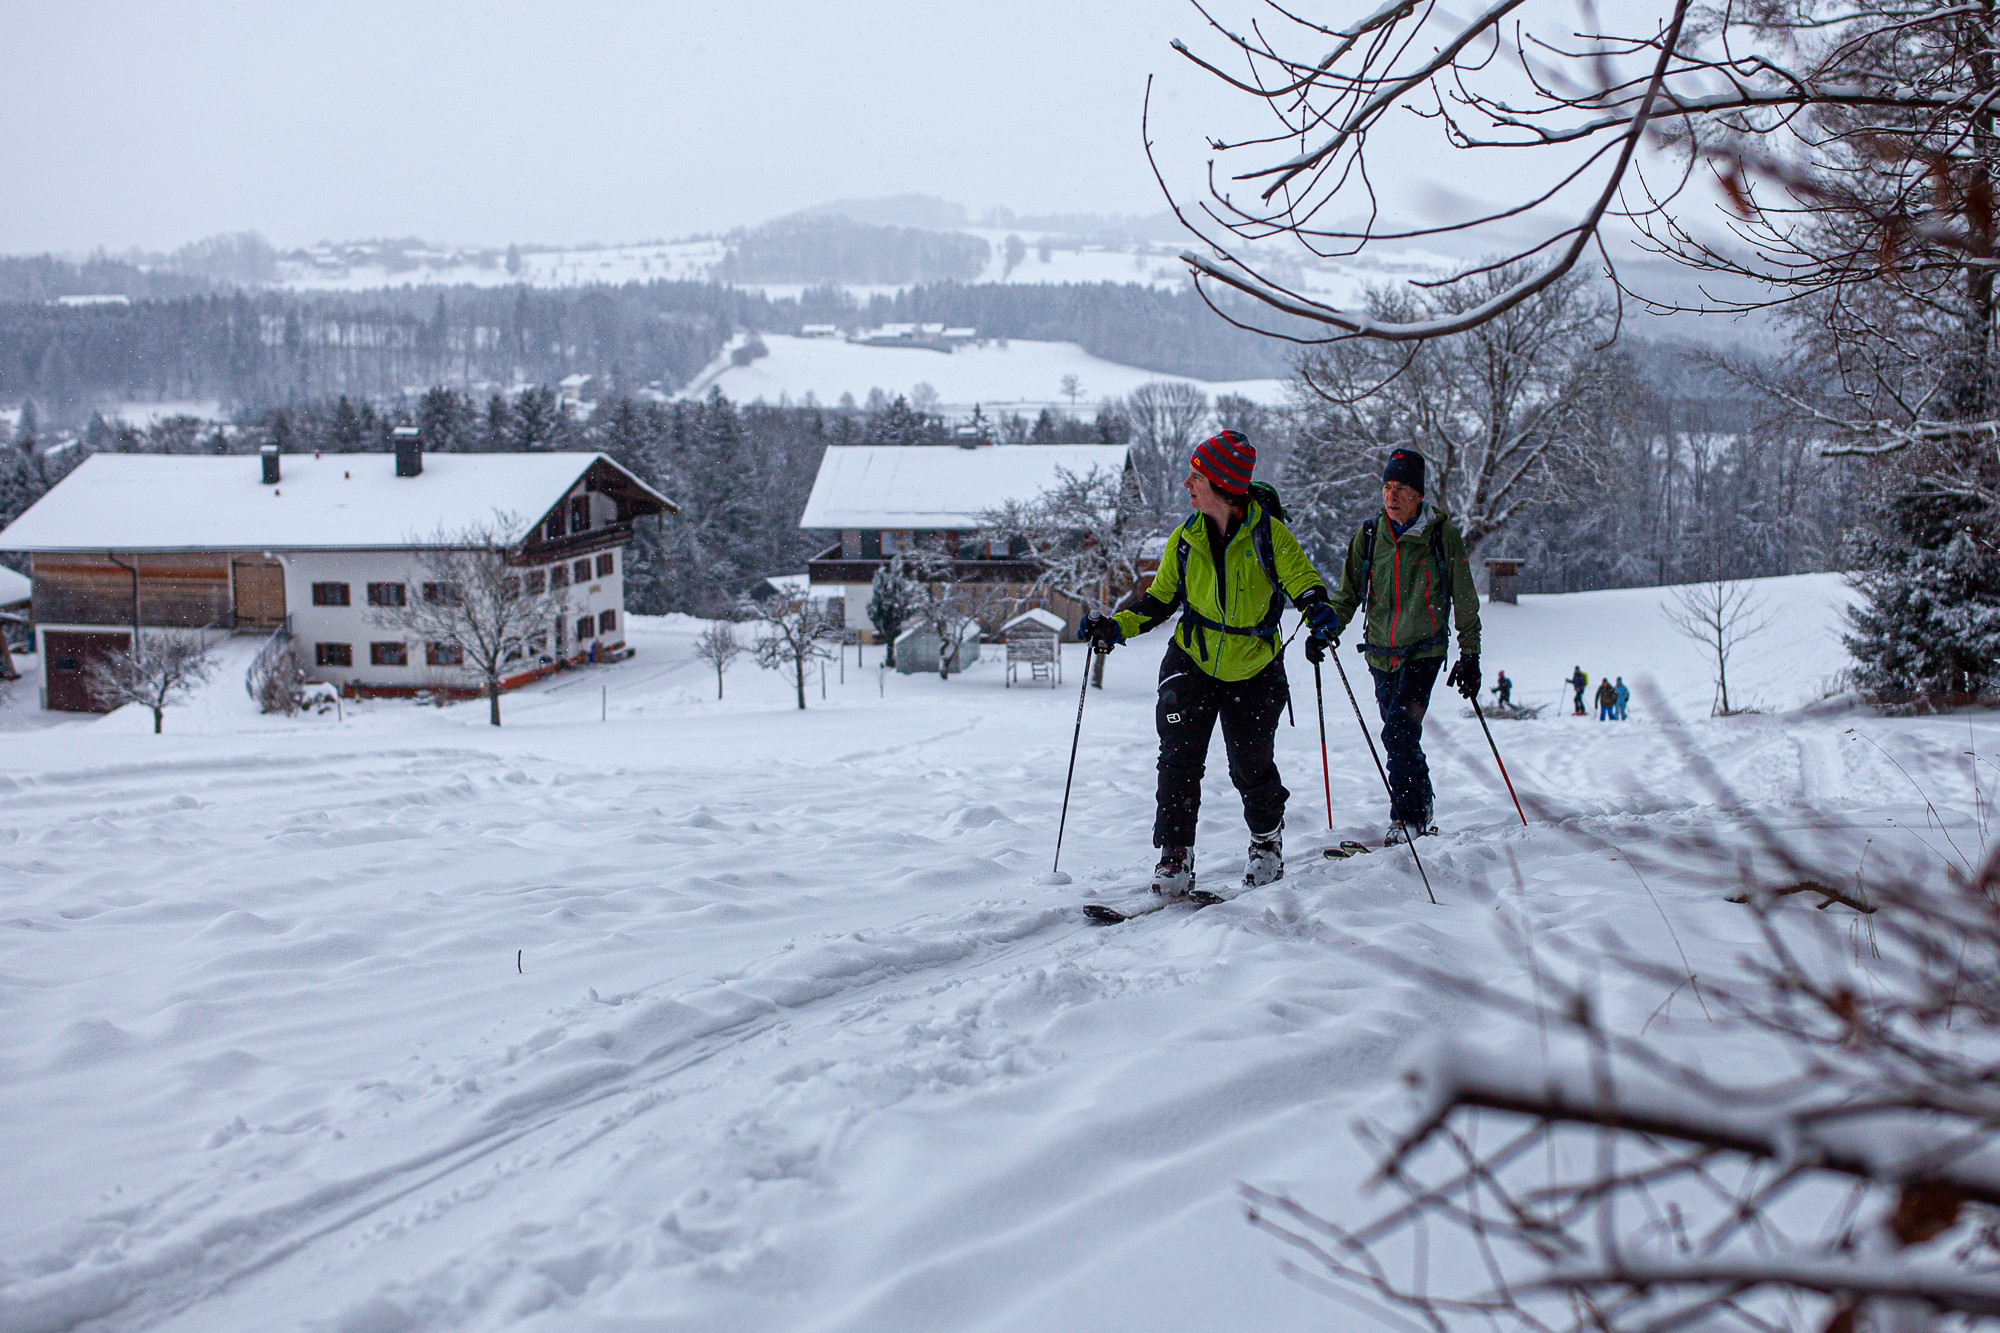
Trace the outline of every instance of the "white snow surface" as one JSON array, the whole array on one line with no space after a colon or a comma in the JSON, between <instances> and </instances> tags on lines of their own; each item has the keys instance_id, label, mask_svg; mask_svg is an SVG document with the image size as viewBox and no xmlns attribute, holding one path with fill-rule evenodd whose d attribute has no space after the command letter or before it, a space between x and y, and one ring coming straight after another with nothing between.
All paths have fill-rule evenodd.
<instances>
[{"instance_id":1,"label":"white snow surface","mask_svg":"<svg viewBox=\"0 0 2000 1333\"><path fill-rule=\"evenodd\" d=\"M833 338L805 338L768 334L761 337L770 354L741 367L733 365L726 349L681 395L698 398L717 386L734 401L802 402L809 393L820 403L835 404L844 392L864 401L872 388L881 388L888 397L913 395L918 384L929 385L937 396L936 410L960 417L981 406L989 419L1004 411L1033 415L1045 407L1061 412L1091 414L1098 399L1126 395L1147 382L1186 379L1211 395L1235 393L1269 405L1286 401L1284 380L1199 381L1135 368L1095 357L1074 343L987 339L947 353L921 348L870 346ZM1063 391L1063 379L1073 374L1080 382L1074 403Z\"/></svg>"},{"instance_id":2,"label":"white snow surface","mask_svg":"<svg viewBox=\"0 0 2000 1333\"><path fill-rule=\"evenodd\" d=\"M1394 1070L1435 1035L1498 1048L1516 1032L1384 961L1407 957L1499 980L1519 969L1495 941L1494 889L1536 929L1585 947L1604 927L1665 958L1677 940L1703 975L1729 968L1754 926L1689 864L1639 883L1578 833L1626 840L1733 828L1746 810L1793 829L1830 810L1916 852L1926 793L1956 829L1973 825L1964 750L2000 751L1990 715L1888 721L1840 704L1711 720L1709 672L1645 588L1487 606L1485 660L1545 699L1573 664L1652 683L1622 725L1560 717L1492 725L1519 788L1560 817L1519 826L1477 726L1440 687L1427 731L1445 833L1422 846L1440 906L1429 905L1403 854L1321 860L1327 839L1381 830L1383 795L1331 666L1326 670L1335 834L1325 832L1310 668L1290 655L1299 725L1279 729L1278 757L1292 792L1286 878L1217 907L1092 928L1078 906L1143 892L1154 777L1153 684L1164 633L1121 648L1086 704L1060 884L1047 874L1077 705L1074 689L1004 689L998 661L945 681L843 664L796 710L789 682L738 660L719 703L690 618L630 618L633 661L560 676L506 697L504 728L486 726L484 705L353 704L344 718L260 718L228 672L151 736L130 716L27 724L34 674L0 694L0 1045L0 1328L43 1330L1132 1330L1370 1326L1276 1271L1277 1247L1242 1222L1235 1182L1287 1190L1344 1218L1377 1211L1353 1119L1409 1113ZM1765 581L1782 625L1732 663L1734 688L1776 710L1796 709L1840 666L1837 575ZM1231 888L1245 835L1218 756L1206 781L1198 867L1205 885ZM1608 1021L1661 1033L1664 987L1633 979L1606 995ZM1695 745L1734 787L1729 803L1691 781L1677 744Z\"/></svg>"},{"instance_id":3,"label":"white snow surface","mask_svg":"<svg viewBox=\"0 0 2000 1333\"><path fill-rule=\"evenodd\" d=\"M427 454L418 477L398 477L393 453L282 455L278 484L265 485L260 457L126 454L95 453L0 533L0 550L375 549L420 544L437 532L455 533L505 516L523 537L595 462L617 465L597 453Z\"/></svg>"},{"instance_id":4,"label":"white snow surface","mask_svg":"<svg viewBox=\"0 0 2000 1333\"><path fill-rule=\"evenodd\" d=\"M33 586L27 577L8 567L0 566L0 608L29 599Z\"/></svg>"},{"instance_id":5,"label":"white snow surface","mask_svg":"<svg viewBox=\"0 0 2000 1333\"><path fill-rule=\"evenodd\" d=\"M1126 445L996 445L967 448L944 446L840 446L827 448L799 524L804 529L878 528L897 529L976 528L978 513L1012 501L1028 502L1059 484L1063 471L1080 477L1096 469L1116 476L1126 464Z\"/></svg>"}]
</instances>

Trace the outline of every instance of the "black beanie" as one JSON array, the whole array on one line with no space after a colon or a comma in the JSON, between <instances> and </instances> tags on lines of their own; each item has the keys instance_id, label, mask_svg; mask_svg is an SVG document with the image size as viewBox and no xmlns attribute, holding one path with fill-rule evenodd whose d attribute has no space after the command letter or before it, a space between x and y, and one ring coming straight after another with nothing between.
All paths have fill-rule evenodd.
<instances>
[{"instance_id":1,"label":"black beanie","mask_svg":"<svg viewBox=\"0 0 2000 1333\"><path fill-rule=\"evenodd\" d=\"M1421 495L1425 492L1425 459L1413 450L1397 449L1391 453L1384 470L1383 483L1399 482L1411 488Z\"/></svg>"}]
</instances>

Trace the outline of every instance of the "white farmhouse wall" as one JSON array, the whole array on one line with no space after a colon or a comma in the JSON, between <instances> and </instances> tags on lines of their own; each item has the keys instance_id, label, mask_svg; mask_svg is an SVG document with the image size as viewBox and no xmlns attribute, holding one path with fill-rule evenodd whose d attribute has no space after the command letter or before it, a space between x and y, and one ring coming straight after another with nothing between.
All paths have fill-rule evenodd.
<instances>
[{"instance_id":1,"label":"white farmhouse wall","mask_svg":"<svg viewBox=\"0 0 2000 1333\"><path fill-rule=\"evenodd\" d=\"M367 605L368 583L403 582L408 599L421 597L424 574L421 558L409 551L277 552L285 570L287 611L310 678L344 686L350 682L382 688L477 687L480 678L472 669L427 665L425 645L405 631L381 624L386 609ZM570 575L569 599L558 641L566 658L586 653L594 640L608 646L625 642L623 590L625 551L623 547L561 562ZM406 642L406 666L371 664L371 644L390 641ZM314 583L346 583L350 589L348 606L318 606L313 602ZM319 644L348 644L352 650L352 666L318 666ZM579 640L577 623L587 614L593 620L593 636ZM609 575L596 574L598 557L610 554L614 568ZM607 634L595 629L605 611L613 612L615 624ZM573 567L588 560L590 577L578 583ZM548 573L553 564L523 567Z\"/></svg>"}]
</instances>

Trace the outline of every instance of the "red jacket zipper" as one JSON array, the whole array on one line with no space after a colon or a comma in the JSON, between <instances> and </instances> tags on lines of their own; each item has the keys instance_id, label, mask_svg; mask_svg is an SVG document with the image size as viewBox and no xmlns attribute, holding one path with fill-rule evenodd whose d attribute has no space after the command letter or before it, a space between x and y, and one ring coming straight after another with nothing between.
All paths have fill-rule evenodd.
<instances>
[{"instance_id":1,"label":"red jacket zipper","mask_svg":"<svg viewBox=\"0 0 2000 1333\"><path fill-rule=\"evenodd\" d=\"M1391 622L1388 647L1393 649L1395 624L1400 617L1400 552L1399 539L1393 547L1392 574L1392 587L1394 591ZM1395 533L1392 527L1392 538Z\"/></svg>"}]
</instances>

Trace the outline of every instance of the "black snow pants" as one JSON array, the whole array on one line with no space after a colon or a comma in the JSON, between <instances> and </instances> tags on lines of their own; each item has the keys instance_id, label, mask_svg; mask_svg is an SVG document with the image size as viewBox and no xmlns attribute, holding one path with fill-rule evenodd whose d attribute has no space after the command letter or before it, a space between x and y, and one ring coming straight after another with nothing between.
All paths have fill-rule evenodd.
<instances>
[{"instance_id":1,"label":"black snow pants","mask_svg":"<svg viewBox=\"0 0 2000 1333\"><path fill-rule=\"evenodd\" d=\"M1194 846L1205 763L1215 723L1220 718L1231 781L1241 794L1246 822L1253 835L1281 826L1288 794L1274 760L1275 729L1288 701L1288 681L1280 658L1246 681L1222 682L1204 672L1176 642L1170 645L1161 662L1156 721L1160 741L1154 846Z\"/></svg>"},{"instance_id":2,"label":"black snow pants","mask_svg":"<svg viewBox=\"0 0 2000 1333\"><path fill-rule=\"evenodd\" d=\"M1370 667L1383 726L1381 735L1386 753L1386 766L1391 795L1391 821L1428 827L1433 809L1433 794L1426 758L1421 747L1422 725L1434 683L1445 660L1444 656L1405 660L1397 671L1387 672Z\"/></svg>"}]
</instances>

